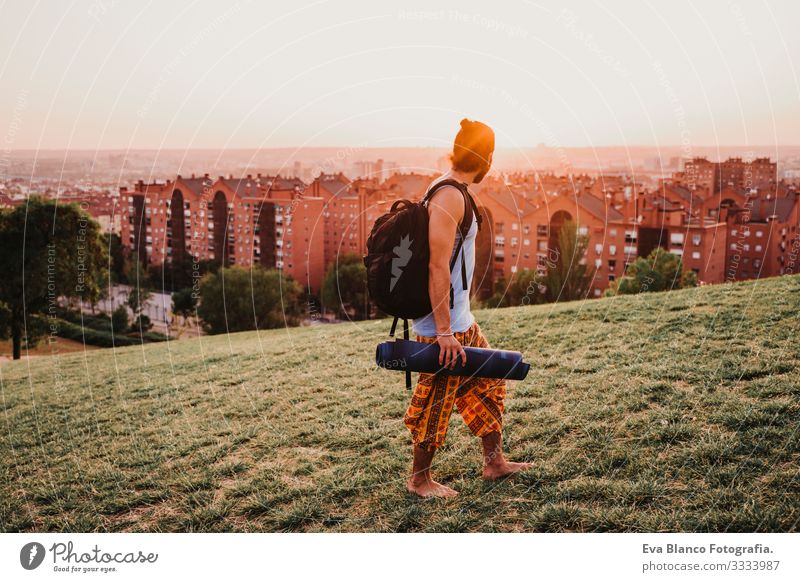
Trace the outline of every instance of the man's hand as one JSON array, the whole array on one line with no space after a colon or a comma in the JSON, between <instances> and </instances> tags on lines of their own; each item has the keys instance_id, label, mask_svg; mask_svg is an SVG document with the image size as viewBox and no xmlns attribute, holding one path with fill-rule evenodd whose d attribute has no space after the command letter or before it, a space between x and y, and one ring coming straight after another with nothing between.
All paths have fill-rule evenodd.
<instances>
[{"instance_id":1,"label":"man's hand","mask_svg":"<svg viewBox=\"0 0 800 582\"><path fill-rule=\"evenodd\" d=\"M439 364L452 370L455 366L460 355L462 361L462 366L466 364L466 353L457 339L453 336L437 336L437 343L440 347L439 358Z\"/></svg>"}]
</instances>

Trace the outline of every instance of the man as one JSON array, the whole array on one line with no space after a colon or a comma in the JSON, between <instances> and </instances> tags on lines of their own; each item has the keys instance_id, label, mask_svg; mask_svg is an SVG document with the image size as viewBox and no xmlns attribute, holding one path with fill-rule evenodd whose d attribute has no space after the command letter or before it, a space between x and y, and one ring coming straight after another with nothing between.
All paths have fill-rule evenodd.
<instances>
[{"instance_id":1,"label":"man","mask_svg":"<svg viewBox=\"0 0 800 582\"><path fill-rule=\"evenodd\" d=\"M501 434L506 384L504 380L425 374L420 375L404 420L412 435L413 447L413 473L407 484L408 490L423 497L449 497L457 495L456 491L432 479L431 465L435 450L444 443L450 416L455 405L471 432L482 440L484 461L483 479L493 480L530 468L532 464L508 462L503 455ZM468 289L463 289L460 266L451 271L449 266L459 235L458 226L465 213L464 197L454 186L443 186L429 202L429 240L430 252L428 288L433 312L412 322L419 342L438 343L440 350L439 363L452 369L460 357L464 364L467 356L462 346L490 347L470 310L469 291L475 265L475 240L478 227L475 218L462 244L467 273ZM479 183L490 170L494 147L494 132L484 123L463 119L454 143L451 169L436 181L452 179L465 184ZM454 290L453 306L450 310L450 285Z\"/></svg>"}]
</instances>

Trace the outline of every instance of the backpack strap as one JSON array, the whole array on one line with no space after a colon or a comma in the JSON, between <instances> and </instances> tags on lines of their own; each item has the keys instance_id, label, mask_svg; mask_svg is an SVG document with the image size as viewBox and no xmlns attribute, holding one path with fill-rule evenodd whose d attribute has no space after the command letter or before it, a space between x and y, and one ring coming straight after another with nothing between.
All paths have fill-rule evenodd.
<instances>
[{"instance_id":1,"label":"backpack strap","mask_svg":"<svg viewBox=\"0 0 800 582\"><path fill-rule=\"evenodd\" d=\"M482 218L468 189L467 184L451 179L445 179L431 186L422 200L422 204L427 208L429 201L438 190L445 186L451 186L456 188L461 192L464 199L465 209L464 215L458 227L459 237L456 248L450 263L450 271L452 272L459 254L461 254L461 269L462 287L464 291L468 289L465 262L463 251L463 241L466 237L472 224L473 218L477 222L479 231L481 227ZM450 308L452 309L454 305L454 291L451 285L450 294Z\"/></svg>"},{"instance_id":2,"label":"backpack strap","mask_svg":"<svg viewBox=\"0 0 800 582\"><path fill-rule=\"evenodd\" d=\"M429 203L432 198L442 187L449 186L453 187L459 190L464 198L465 208L464 215L458 227L460 233L465 237L471 226L472 219L475 214L473 209L474 205L468 192L468 188L466 184L453 179L445 179L431 186L422 200L422 204L427 208Z\"/></svg>"},{"instance_id":3,"label":"backpack strap","mask_svg":"<svg viewBox=\"0 0 800 582\"><path fill-rule=\"evenodd\" d=\"M404 340L409 340L409 326L408 319L403 318L403 334ZM411 391L411 371L407 369L405 372L406 388ZM390 337L394 337L399 317L394 317L394 318L390 332Z\"/></svg>"},{"instance_id":4,"label":"backpack strap","mask_svg":"<svg viewBox=\"0 0 800 582\"><path fill-rule=\"evenodd\" d=\"M408 369L406 369L405 374L406 386L407 390L411 390L411 371ZM404 336L404 340L409 340L409 328L408 319L404 319L404 328L403 332Z\"/></svg>"}]
</instances>

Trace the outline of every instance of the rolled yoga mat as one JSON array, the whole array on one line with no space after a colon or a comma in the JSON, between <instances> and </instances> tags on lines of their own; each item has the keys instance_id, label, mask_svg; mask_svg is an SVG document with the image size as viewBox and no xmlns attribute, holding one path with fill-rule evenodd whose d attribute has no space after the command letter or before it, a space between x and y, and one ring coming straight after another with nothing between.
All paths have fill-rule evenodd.
<instances>
[{"instance_id":1,"label":"rolled yoga mat","mask_svg":"<svg viewBox=\"0 0 800 582\"><path fill-rule=\"evenodd\" d=\"M391 370L431 373L440 372L446 375L452 375L517 380L524 380L531 365L524 362L521 352L471 347L464 347L467 362L464 366L459 355L454 369L443 368L439 363L439 344L429 344L407 340L398 339L378 344L376 351L376 365Z\"/></svg>"}]
</instances>

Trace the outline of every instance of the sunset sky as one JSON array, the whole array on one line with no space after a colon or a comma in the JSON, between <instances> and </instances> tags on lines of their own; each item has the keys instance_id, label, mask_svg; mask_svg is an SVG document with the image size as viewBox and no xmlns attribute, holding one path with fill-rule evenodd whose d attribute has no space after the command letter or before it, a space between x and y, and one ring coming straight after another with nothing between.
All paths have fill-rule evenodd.
<instances>
[{"instance_id":1,"label":"sunset sky","mask_svg":"<svg viewBox=\"0 0 800 582\"><path fill-rule=\"evenodd\" d=\"M0 25L0 128L4 149L207 148L313 146L446 146L462 116L483 120L496 127L499 147L515 148L543 143L555 146L646 145L787 145L800 143L800 2L773 2L537 2L428 2L226 2L20 1L4 3Z\"/></svg>"}]
</instances>

